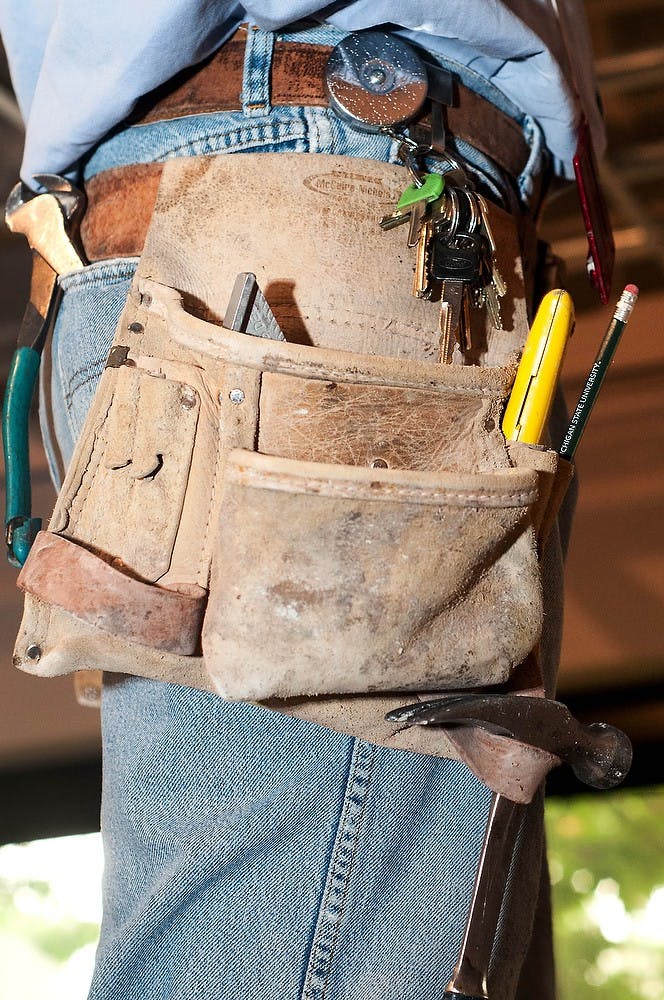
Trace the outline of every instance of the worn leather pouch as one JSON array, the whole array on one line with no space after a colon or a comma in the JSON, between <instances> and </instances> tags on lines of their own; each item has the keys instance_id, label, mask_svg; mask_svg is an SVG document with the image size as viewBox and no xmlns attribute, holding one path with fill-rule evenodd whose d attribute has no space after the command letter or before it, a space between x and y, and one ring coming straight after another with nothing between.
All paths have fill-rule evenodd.
<instances>
[{"instance_id":1,"label":"worn leather pouch","mask_svg":"<svg viewBox=\"0 0 664 1000\"><path fill-rule=\"evenodd\" d=\"M359 317L354 350L346 324L338 348L331 328L302 342L266 340L224 328L217 314L224 295L217 287L201 301L191 286L191 261L206 257L200 233L181 275L163 243L173 227L174 192L183 219L189 198L206 199L228 181L228 165L221 156L212 164L177 160L165 174L153 226L108 362L49 525L20 575L27 606L16 649L18 666L43 674L101 667L207 687L231 699L269 700L325 695L428 691L503 683L538 643L542 627L542 592L538 539L556 507L554 484L561 472L553 453L529 448L508 449L498 426L515 371L517 339L527 331L514 293L511 329L488 334L483 365L441 365L431 358L430 320L408 290L409 261L386 275L393 299L403 284L404 300L368 307L363 273L375 248L356 246L356 281L344 304ZM360 160L353 164L358 206L367 202L361 179L386 193L377 214L393 201L404 177L400 168ZM325 197L325 184L311 182L311 170L338 173L340 158L295 156L292 163L317 197ZM269 291L283 264L279 244L254 266ZM400 335L398 317L392 316L391 355L379 353L387 311L410 310ZM284 156L261 155L255 169L273 171L260 190L283 175ZM224 261L221 284L243 265ZM289 310L306 308L306 295Z\"/></svg>"}]
</instances>

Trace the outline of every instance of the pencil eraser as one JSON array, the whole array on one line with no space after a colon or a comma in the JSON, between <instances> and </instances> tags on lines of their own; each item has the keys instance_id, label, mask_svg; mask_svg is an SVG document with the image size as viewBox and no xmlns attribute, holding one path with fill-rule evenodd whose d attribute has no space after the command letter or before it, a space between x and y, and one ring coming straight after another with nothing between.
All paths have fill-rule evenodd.
<instances>
[{"instance_id":1,"label":"pencil eraser","mask_svg":"<svg viewBox=\"0 0 664 1000\"><path fill-rule=\"evenodd\" d=\"M639 290L637 286L633 284L626 285L624 290L636 296L640 295L639 294Z\"/></svg>"}]
</instances>

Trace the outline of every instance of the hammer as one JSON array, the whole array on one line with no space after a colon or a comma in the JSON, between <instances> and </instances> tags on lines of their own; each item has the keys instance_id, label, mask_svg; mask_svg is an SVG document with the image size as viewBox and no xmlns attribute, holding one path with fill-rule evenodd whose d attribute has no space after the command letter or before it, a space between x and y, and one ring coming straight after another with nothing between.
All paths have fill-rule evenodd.
<instances>
[{"instance_id":1,"label":"hammer","mask_svg":"<svg viewBox=\"0 0 664 1000\"><path fill-rule=\"evenodd\" d=\"M443 698L402 707L385 716L388 721L408 725L436 725L451 728L457 726L479 728L548 752L560 763L569 764L580 781L596 788L611 788L621 783L629 770L632 754L631 742L623 732L604 723L580 724L562 703L543 698L502 694L457 693ZM487 822L482 849L460 952L452 976L442 1000L489 1000L487 981L490 961L516 836L524 808L503 795L494 792Z\"/></svg>"}]
</instances>

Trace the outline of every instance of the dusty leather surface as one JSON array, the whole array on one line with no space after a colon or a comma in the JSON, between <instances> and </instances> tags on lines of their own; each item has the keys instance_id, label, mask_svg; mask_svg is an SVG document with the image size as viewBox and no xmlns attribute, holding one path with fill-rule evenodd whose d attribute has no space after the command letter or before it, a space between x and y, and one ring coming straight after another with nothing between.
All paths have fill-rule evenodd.
<instances>
[{"instance_id":1,"label":"dusty leather surface","mask_svg":"<svg viewBox=\"0 0 664 1000\"><path fill-rule=\"evenodd\" d=\"M25 672L44 677L52 677L80 671L86 675L91 670L95 675L100 668L105 672L124 674L128 672L166 682L175 682L204 690L212 690L211 684L201 658L196 656L184 656L129 642L126 638L108 633L73 616L68 612L31 595L26 600L26 609L16 641L13 660L14 665ZM40 651L39 658L30 657L26 650L36 646ZM90 690L90 700L94 703L96 692Z\"/></svg>"},{"instance_id":2,"label":"dusty leather surface","mask_svg":"<svg viewBox=\"0 0 664 1000\"><path fill-rule=\"evenodd\" d=\"M496 397L472 395L456 391L433 390L382 386L368 387L332 381L306 379L265 372L261 386L258 450L264 454L311 461L406 470L434 470L454 472L485 471L508 466L508 457L502 447L495 447L496 435L486 434L487 426L498 426L502 401Z\"/></svg>"},{"instance_id":3,"label":"dusty leather surface","mask_svg":"<svg viewBox=\"0 0 664 1000\"><path fill-rule=\"evenodd\" d=\"M119 568L62 535L41 531L34 541L30 555L18 577L17 586L25 592L68 611L77 618L104 631L153 648L192 656L198 649L200 632L205 606L206 593L199 587L187 587L188 593L148 585L128 575Z\"/></svg>"},{"instance_id":4,"label":"dusty leather surface","mask_svg":"<svg viewBox=\"0 0 664 1000\"><path fill-rule=\"evenodd\" d=\"M327 574L332 553L337 577L320 583L337 594L337 641L351 649L353 610L340 597L358 566L349 551L360 539L358 519L382 550L374 600L365 578L373 563L367 550L361 585L365 637L396 644L393 617L426 605L415 647L429 658L412 655L409 667L425 662L426 688L435 691L446 649L435 629L442 618L460 643L473 629L487 664L505 641L505 620L526 652L538 641L542 600L534 532L550 509L546 480L556 469L510 455L497 425L527 326L518 242L513 219L496 209L492 214L502 272L510 287L502 308L506 330L482 329L477 359L483 366L441 366L437 360L437 305L410 296L412 261L403 230L381 233L376 220L393 206L405 178L401 167L325 156L246 154L240 172L223 157L167 163L145 252L115 340L128 349L126 365L105 372L49 527L121 560L144 580L166 587L197 585L213 589L205 645L228 643L226 605L257 595L261 584L282 589L281 600L268 605L283 624L298 608L287 587L301 582L307 547L297 549L300 565L291 581L265 552L294 553L292 532L309 519L309 535L328 521L302 500L314 496L317 510L334 511L325 549L315 573ZM296 699L318 641L312 633L281 645L278 683L260 693L270 706L386 745L463 759L495 789L527 802L550 763L523 749L520 779L494 764L504 739L474 755L443 730L396 730L383 721L384 712L405 702L388 688L418 691L418 681L364 659L375 676L355 689L365 691L388 677L386 694L336 697L350 688L350 655L326 697ZM107 637L59 609L29 599L16 652L17 666L45 675L100 667L222 691L233 671L240 686L236 654L209 654L207 674L201 659L159 652ZM222 329L218 324L238 271L254 271L290 342L277 344ZM271 487L287 465L290 473L276 490L238 475L238 454L262 469L274 456ZM446 592L424 593L424 583L444 558L458 573ZM455 659L444 685L488 683L489 673L460 671ZM402 477L428 476L429 503L415 502ZM294 489L291 462L319 465L317 476ZM470 503L450 503L441 480L457 475L457 493L476 491ZM308 693L315 693L330 658L321 646ZM274 625L262 632L263 656L274 672ZM493 606L497 593L519 604L516 631L507 605ZM379 503L392 511L382 526L368 514ZM38 641L43 653L37 663L26 658L27 643ZM139 411L138 398L147 399L156 419L145 422ZM253 191L244 186L247 168L260 178ZM512 500L493 502L509 480ZM308 223L307 209L322 219L316 233ZM248 625L234 610L228 618L238 630ZM293 687L289 663L298 658L299 679ZM336 483L332 497L320 489L321 479ZM301 213L292 214L294 187L301 199ZM231 216L224 208L234 197L241 210ZM388 495L375 500L373 481ZM472 537L476 553L468 559L467 539ZM229 525L242 526L242 544ZM316 627L325 630L324 605ZM256 696L238 686L236 697ZM252 638L236 632L238 646ZM334 475L320 472L339 462ZM101 494L112 498L99 510ZM239 388L241 406L230 398ZM398 566L403 544L409 552ZM138 539L134 524L146 529Z\"/></svg>"},{"instance_id":5,"label":"dusty leather surface","mask_svg":"<svg viewBox=\"0 0 664 1000\"><path fill-rule=\"evenodd\" d=\"M255 699L396 689L413 690L501 683L538 640L541 626L540 582L527 506L536 499L535 476L512 469L486 476L406 472L299 462L237 451L231 452L225 472L217 551L212 568L211 595L203 631L203 649L218 690L227 697Z\"/></svg>"},{"instance_id":6,"label":"dusty leather surface","mask_svg":"<svg viewBox=\"0 0 664 1000\"><path fill-rule=\"evenodd\" d=\"M288 340L324 347L399 358L437 361L439 352L438 304L417 300L411 295L413 255L407 247L404 226L384 233L377 224L382 216L392 211L404 187L404 168L362 159L315 154L243 154L241 171L231 157L221 156L169 161L165 166L154 214L138 273L183 291L188 309L219 322L223 317L237 273L253 271ZM513 219L497 208L491 214L501 273L510 287L502 307L504 331L473 330L480 344L478 360L491 365L503 365L522 347L526 314L520 254Z\"/></svg>"}]
</instances>

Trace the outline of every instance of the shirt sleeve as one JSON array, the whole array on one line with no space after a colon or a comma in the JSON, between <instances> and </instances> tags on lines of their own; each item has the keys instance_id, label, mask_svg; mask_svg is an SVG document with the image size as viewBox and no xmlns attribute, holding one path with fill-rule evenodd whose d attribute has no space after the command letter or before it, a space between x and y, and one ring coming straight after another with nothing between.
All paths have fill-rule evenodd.
<instances>
[{"instance_id":1,"label":"shirt sleeve","mask_svg":"<svg viewBox=\"0 0 664 1000\"><path fill-rule=\"evenodd\" d=\"M465 66L497 88L515 107L539 122L559 175L570 177L578 123L582 111L588 116L597 148L603 148L603 124L596 101L590 44L582 0L556 0L567 27L562 31L552 0L450 0L432 4L430 0L354 0L325 7L313 0L245 0L244 7L231 0L119 0L22 0L0 0L0 24L19 101L27 126L22 176L28 182L36 172L68 173L91 147L131 112L138 98L213 52L243 20L250 19L272 31L298 20L313 18L349 31L387 25L439 55Z\"/></svg>"}]
</instances>

